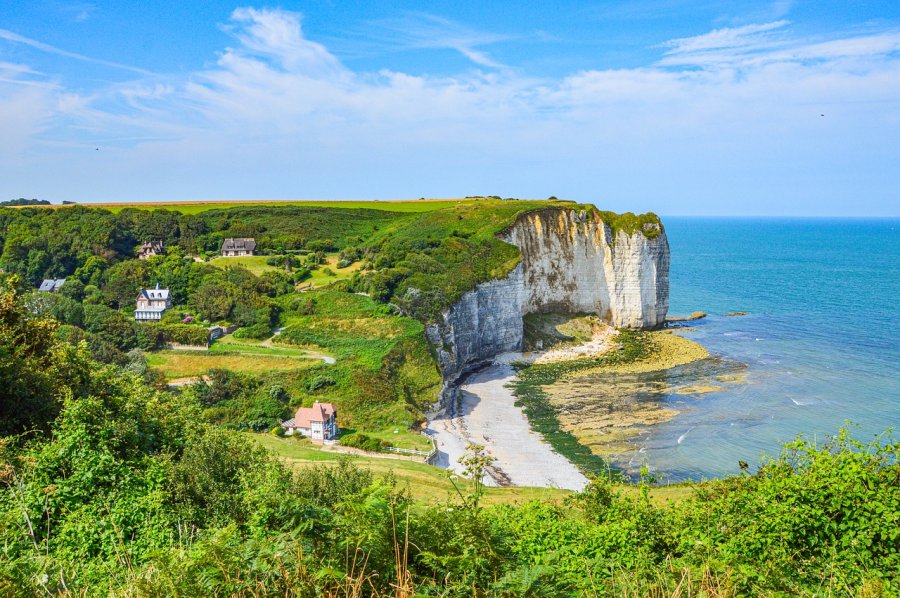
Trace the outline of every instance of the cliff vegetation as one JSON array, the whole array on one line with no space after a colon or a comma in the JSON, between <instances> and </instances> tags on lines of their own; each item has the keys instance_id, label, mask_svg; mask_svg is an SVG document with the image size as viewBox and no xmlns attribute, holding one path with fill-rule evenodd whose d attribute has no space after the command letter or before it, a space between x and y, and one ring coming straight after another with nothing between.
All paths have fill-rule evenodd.
<instances>
[{"instance_id":1,"label":"cliff vegetation","mask_svg":"<svg viewBox=\"0 0 900 598\"><path fill-rule=\"evenodd\" d=\"M376 475L345 460L331 466L307 467L297 474L248 435L205 423L197 397L151 389L141 375L91 361L85 345L69 346L54 335L55 323L30 311L12 289L0 289L0 386L17 394L4 396L2 416L7 425L18 422L47 396L53 397L52 435L9 435L0 440L0 593L7 595L82 595L387 596L668 595L679 592L716 596L757 595L896 595L900 565L898 446L889 436L864 445L845 433L818 445L800 439L785 446L783 453L736 477L697 486L678 502L661 504L651 501L650 478L629 492L600 476L585 491L563 500L488 505L481 485L461 484L437 501L417 501L395 475ZM476 448L465 459L476 480L490 460Z\"/></svg>"},{"instance_id":2,"label":"cliff vegetation","mask_svg":"<svg viewBox=\"0 0 900 598\"><path fill-rule=\"evenodd\" d=\"M539 500L448 478L427 498L416 497L401 475L371 472L348 461L297 469L264 448L254 432L268 429L297 406L318 399L336 402L342 424L379 441L397 442L442 382L422 331L433 312L421 294L437 305L514 266L519 256L494 236L524 211L547 204L473 202L425 212L242 207L188 214L165 211L20 208L0 212L0 435L0 595L365 596L706 595L897 595L900 531L899 445L887 436L865 445L844 434L819 445L799 439L740 476L683 489L677 502L655 502L649 476L630 487L616 484L599 462L597 479L582 493ZM170 339L193 340L215 322L241 325L244 338L214 344L210 354L305 356L302 367L262 374L218 367L206 371L207 381L180 390L167 388L153 362ZM192 259L212 252L225 236L258 236L262 250L279 259L258 275L240 266L218 267ZM135 323L129 311L138 290L158 282L170 288L176 305L156 327ZM299 291L332 258L366 267L325 289ZM633 362L649 350L643 333L625 333L620 351L606 361ZM135 260L135 245L151 238L167 242L166 255ZM35 293L32 286L43 277L68 277L59 293ZM465 462L476 481L490 459L475 446ZM522 375L533 390L561 370L533 368ZM334 357L336 363L309 362L315 353ZM269 447L293 446L267 435Z\"/></svg>"}]
</instances>

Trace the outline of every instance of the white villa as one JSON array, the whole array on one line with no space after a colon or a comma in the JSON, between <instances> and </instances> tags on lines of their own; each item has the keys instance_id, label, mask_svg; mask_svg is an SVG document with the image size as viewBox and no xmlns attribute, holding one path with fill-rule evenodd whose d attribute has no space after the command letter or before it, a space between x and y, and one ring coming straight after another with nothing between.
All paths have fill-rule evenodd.
<instances>
[{"instance_id":1,"label":"white villa","mask_svg":"<svg viewBox=\"0 0 900 598\"><path fill-rule=\"evenodd\" d=\"M171 301L169 289L160 289L158 282L155 289L142 289L139 294L136 301L135 320L142 321L156 321L160 320L164 311L171 307Z\"/></svg>"},{"instance_id":2,"label":"white villa","mask_svg":"<svg viewBox=\"0 0 900 598\"><path fill-rule=\"evenodd\" d=\"M221 249L221 255L227 257L253 256L255 251L256 243L255 239L251 238L228 238L224 240Z\"/></svg>"},{"instance_id":3,"label":"white villa","mask_svg":"<svg viewBox=\"0 0 900 598\"><path fill-rule=\"evenodd\" d=\"M309 437L314 441L321 441L332 440L337 435L338 429L336 422L336 408L330 403L320 403L316 401L312 407L306 408L301 407L297 411L295 417L281 423L287 435L298 434Z\"/></svg>"}]
</instances>

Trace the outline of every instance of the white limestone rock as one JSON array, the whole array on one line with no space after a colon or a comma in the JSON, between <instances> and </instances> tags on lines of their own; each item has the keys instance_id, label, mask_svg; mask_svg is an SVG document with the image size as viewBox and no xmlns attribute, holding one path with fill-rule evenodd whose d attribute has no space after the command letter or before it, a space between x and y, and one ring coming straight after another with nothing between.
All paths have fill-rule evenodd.
<instances>
[{"instance_id":1,"label":"white limestone rock","mask_svg":"<svg viewBox=\"0 0 900 598\"><path fill-rule=\"evenodd\" d=\"M669 247L664 230L651 239L642 232L630 234L620 231L614 236L612 230L597 213L564 209L548 209L522 215L500 238L520 248L522 261L506 278L479 285L443 314L443 321L427 328L428 337L436 350L445 379L450 383L467 370L504 352L521 350L523 341L523 316L530 313L596 314L618 327L652 328L663 324L668 308Z\"/></svg>"}]
</instances>

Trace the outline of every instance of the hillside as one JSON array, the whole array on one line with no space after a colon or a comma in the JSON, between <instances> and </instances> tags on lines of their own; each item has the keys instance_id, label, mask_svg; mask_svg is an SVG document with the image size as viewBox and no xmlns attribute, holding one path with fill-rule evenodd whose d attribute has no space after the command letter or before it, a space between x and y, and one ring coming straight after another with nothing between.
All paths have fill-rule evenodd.
<instances>
[{"instance_id":1,"label":"hillside","mask_svg":"<svg viewBox=\"0 0 900 598\"><path fill-rule=\"evenodd\" d=\"M296 438L278 438L279 422L316 400L336 405L344 445L429 451L432 443L419 432L427 410L460 372L500 349L522 342L524 315L555 307L570 311L607 300L605 317L630 317L638 326L666 311L652 302L668 291L665 231L655 215L617 215L570 203L483 200L386 206L258 205L175 210L20 207L0 210L0 482L0 595L322 595L327 596L752 595L895 595L897 586L900 497L896 444L888 437L865 446L844 435L819 446L797 440L779 456L730 479L669 489L645 473L635 485L624 484L570 439L535 386L558 373L559 367L537 368L521 378L526 408L553 446L599 476L581 493L531 488L485 488L480 482L493 460L476 446L465 454L466 480L423 463L366 456L339 457ZM137 323L132 316L138 291L158 284L169 289L173 305L158 322ZM560 287L578 297L566 302L544 282L559 265L597 273L598 293L560 272ZM249 258L215 257L223 238L254 237L260 254ZM608 359L623 361L641 356L642 332L623 335L623 349ZM163 254L138 260L137 247L146 241L163 241ZM34 291L43 278L66 278L58 293ZM206 346L212 324L231 331Z\"/></svg>"}]
</instances>

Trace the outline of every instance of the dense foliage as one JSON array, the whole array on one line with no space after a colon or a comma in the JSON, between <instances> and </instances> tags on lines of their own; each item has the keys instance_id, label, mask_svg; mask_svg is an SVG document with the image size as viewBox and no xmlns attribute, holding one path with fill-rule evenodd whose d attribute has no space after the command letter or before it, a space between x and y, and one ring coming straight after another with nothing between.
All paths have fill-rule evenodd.
<instances>
[{"instance_id":1,"label":"dense foliage","mask_svg":"<svg viewBox=\"0 0 900 598\"><path fill-rule=\"evenodd\" d=\"M323 351L336 357L336 363L303 369L282 378L286 386L315 400L334 403L342 415L341 420L344 427L377 430L390 426L399 426L405 429L424 419L424 410L436 400L442 381L420 322L394 315L389 307L377 304L368 297L336 291L321 291L299 295L288 295L279 299L282 322L286 327L278 338L283 342Z\"/></svg>"},{"instance_id":2,"label":"dense foliage","mask_svg":"<svg viewBox=\"0 0 900 598\"><path fill-rule=\"evenodd\" d=\"M139 289L156 283L171 288L177 305L189 302L211 320L229 319L235 306L236 287L205 281L212 266L194 262L190 256L214 256L226 237L254 237L261 253L271 255L272 265L283 265L294 283L309 275L309 268L322 264L326 253L338 254L338 268L360 263L359 272L344 288L371 295L376 301L397 305L406 314L421 321L432 320L478 283L506 275L519 261L519 250L496 237L522 213L552 207L595 210L591 207L565 202L481 200L455 203L436 210L414 212L353 208L301 206L242 206L184 214L176 211L126 208L116 213L77 206L56 209L26 208L0 210L0 269L20 274L32 286L44 278L75 277L88 301L101 302L117 309L130 305ZM614 230L656 236L662 230L657 216L596 212ZM134 260L137 247L144 241L161 241L169 254L145 261Z\"/></svg>"},{"instance_id":3,"label":"dense foliage","mask_svg":"<svg viewBox=\"0 0 900 598\"><path fill-rule=\"evenodd\" d=\"M229 316L250 323L280 324L285 342L334 354L339 361L263 378L222 370L208 371L209 382L182 392L160 390L139 347L184 324L181 315L155 326L138 325L84 283L71 296L24 293L19 275L3 277L0 292L0 595L82 595L425 596L798 595L892 596L900 593L900 445L887 436L863 445L844 433L819 445L798 439L752 473L695 486L678 503L656 504L645 478L635 491L598 476L586 490L563 501L483 506L481 485L457 480L458 492L435 503L417 502L392 475L378 477L345 461L336 467L305 467L296 471L260 447L253 435L218 425L262 430L300 399L334 401L352 424L374 426L415 422L423 403L441 384L418 320L395 315L396 309L360 295L335 290L280 294L273 283L240 269L208 270L199 266L196 290L211 280L253 297L230 303ZM477 481L490 460L475 446L464 464ZM126 278L171 259L171 254L129 267ZM642 348L637 335L615 359L629 359ZM104 365L94 358L107 345L119 355ZM99 280L123 261L87 270ZM378 442L371 434L355 433L360 445ZM189 274L196 267L176 256Z\"/></svg>"},{"instance_id":4,"label":"dense foliage","mask_svg":"<svg viewBox=\"0 0 900 598\"><path fill-rule=\"evenodd\" d=\"M49 205L52 203L47 200L20 198L0 201L0 206L17 206L40 205Z\"/></svg>"},{"instance_id":5,"label":"dense foliage","mask_svg":"<svg viewBox=\"0 0 900 598\"><path fill-rule=\"evenodd\" d=\"M818 447L799 439L753 474L705 484L679 504L654 505L647 492L627 493L600 478L565 504L534 502L485 508L480 503L480 487L460 486L460 493L436 504L415 503L391 478L378 479L346 462L336 468L306 468L297 477L256 445L252 437L197 423L198 407L184 397L148 390L138 379L107 366L91 366L84 391L67 399L50 440L38 442L3 441L0 504L0 592L11 595L42 593L173 595L438 595L453 596L664 595L690 592L716 596L753 595L894 595L897 589L900 495L897 444L888 440L864 446L844 434ZM476 476L488 460L476 451L467 462Z\"/></svg>"}]
</instances>

